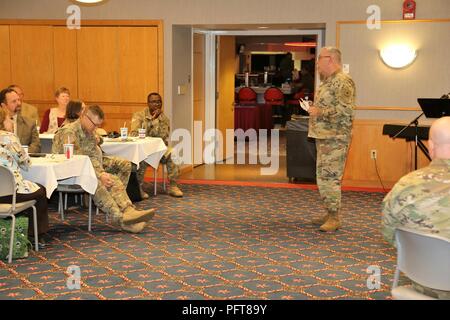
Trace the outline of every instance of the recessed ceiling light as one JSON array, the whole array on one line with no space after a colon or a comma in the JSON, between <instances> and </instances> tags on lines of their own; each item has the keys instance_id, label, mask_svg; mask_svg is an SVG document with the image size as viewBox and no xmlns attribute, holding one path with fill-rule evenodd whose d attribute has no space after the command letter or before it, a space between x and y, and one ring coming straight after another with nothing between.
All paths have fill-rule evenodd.
<instances>
[{"instance_id":1,"label":"recessed ceiling light","mask_svg":"<svg viewBox=\"0 0 450 320\"><path fill-rule=\"evenodd\" d=\"M77 2L83 3L87 3L89 4L102 2L104 0L74 0Z\"/></svg>"},{"instance_id":2,"label":"recessed ceiling light","mask_svg":"<svg viewBox=\"0 0 450 320\"><path fill-rule=\"evenodd\" d=\"M270 27L264 26L259 26L258 29L267 29Z\"/></svg>"},{"instance_id":3,"label":"recessed ceiling light","mask_svg":"<svg viewBox=\"0 0 450 320\"><path fill-rule=\"evenodd\" d=\"M80 5L88 5L86 6L93 5L97 5L102 4L108 1L109 0L72 0L72 2L73 2Z\"/></svg>"}]
</instances>

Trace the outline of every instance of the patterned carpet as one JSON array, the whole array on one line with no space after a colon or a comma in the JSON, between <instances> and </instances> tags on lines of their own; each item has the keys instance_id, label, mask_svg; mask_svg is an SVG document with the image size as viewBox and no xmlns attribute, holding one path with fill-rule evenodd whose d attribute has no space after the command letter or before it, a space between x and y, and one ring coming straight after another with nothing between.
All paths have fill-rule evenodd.
<instances>
[{"instance_id":1,"label":"patterned carpet","mask_svg":"<svg viewBox=\"0 0 450 320\"><path fill-rule=\"evenodd\" d=\"M343 192L343 228L334 234L321 233L309 223L310 219L324 213L316 190L190 184L181 186L186 197L177 199L161 194L137 205L141 207L149 206L158 208L157 214L144 233L136 235L121 232L105 222L104 215L95 216L92 233L87 233L87 212L82 209L73 209L66 214L66 219L63 223L55 211L51 212L51 237L46 247L37 253L32 252L28 258L15 261L10 265L0 260L0 299L263 299L388 299L395 263L395 250L382 240L380 233L380 205L383 193L347 191ZM68 265L79 265L81 273L81 289L69 290L66 284ZM365 270L370 266L379 266L381 270L381 288L372 290L367 287L368 274Z\"/></svg>"}]
</instances>

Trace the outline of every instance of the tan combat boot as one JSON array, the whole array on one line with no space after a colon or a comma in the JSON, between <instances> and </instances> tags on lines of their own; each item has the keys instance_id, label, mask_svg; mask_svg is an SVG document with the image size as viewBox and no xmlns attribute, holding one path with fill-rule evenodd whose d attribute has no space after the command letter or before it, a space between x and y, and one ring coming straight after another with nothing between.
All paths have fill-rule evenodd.
<instances>
[{"instance_id":1,"label":"tan combat boot","mask_svg":"<svg viewBox=\"0 0 450 320\"><path fill-rule=\"evenodd\" d=\"M155 209L143 210L137 210L131 206L130 206L125 209L122 219L123 224L129 225L148 221L152 219L155 213Z\"/></svg>"},{"instance_id":2,"label":"tan combat boot","mask_svg":"<svg viewBox=\"0 0 450 320\"><path fill-rule=\"evenodd\" d=\"M128 225L121 223L121 225L120 225L122 229L123 230L130 233L141 233L147 224L146 222L139 222L141 223L137 223Z\"/></svg>"},{"instance_id":3,"label":"tan combat boot","mask_svg":"<svg viewBox=\"0 0 450 320\"><path fill-rule=\"evenodd\" d=\"M170 185L168 189L168 193L170 196L177 197L183 197L183 192L179 189L178 185L174 182L170 182Z\"/></svg>"},{"instance_id":4,"label":"tan combat boot","mask_svg":"<svg viewBox=\"0 0 450 320\"><path fill-rule=\"evenodd\" d=\"M331 232L335 231L341 227L341 223L339 219L338 212L332 212L334 213L329 213L329 217L327 221L322 225L320 226L319 230L322 231L327 232Z\"/></svg>"},{"instance_id":5,"label":"tan combat boot","mask_svg":"<svg viewBox=\"0 0 450 320\"><path fill-rule=\"evenodd\" d=\"M322 225L328 220L329 216L328 212L325 216L318 218L313 219L311 220L312 224L321 226Z\"/></svg>"}]
</instances>

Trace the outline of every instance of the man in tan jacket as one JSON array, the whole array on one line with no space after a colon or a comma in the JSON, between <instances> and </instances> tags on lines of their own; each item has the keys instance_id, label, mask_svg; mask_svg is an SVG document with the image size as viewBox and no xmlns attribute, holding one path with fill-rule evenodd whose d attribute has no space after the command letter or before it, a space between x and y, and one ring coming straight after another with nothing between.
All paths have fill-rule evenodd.
<instances>
[{"instance_id":1,"label":"man in tan jacket","mask_svg":"<svg viewBox=\"0 0 450 320\"><path fill-rule=\"evenodd\" d=\"M35 123L36 123L38 126L40 122L37 108L34 106L30 104L24 102L24 94L23 90L17 85L13 84L8 87L12 89L18 94L21 101L21 115L25 117L29 118Z\"/></svg>"},{"instance_id":2,"label":"man in tan jacket","mask_svg":"<svg viewBox=\"0 0 450 320\"><path fill-rule=\"evenodd\" d=\"M22 145L27 145L29 153L39 153L41 148L39 134L36 127L36 123L30 119L21 115L21 100L18 94L12 88L8 88L0 91L0 99L1 107L4 108L8 115L14 123L14 131L13 133L17 135Z\"/></svg>"}]
</instances>

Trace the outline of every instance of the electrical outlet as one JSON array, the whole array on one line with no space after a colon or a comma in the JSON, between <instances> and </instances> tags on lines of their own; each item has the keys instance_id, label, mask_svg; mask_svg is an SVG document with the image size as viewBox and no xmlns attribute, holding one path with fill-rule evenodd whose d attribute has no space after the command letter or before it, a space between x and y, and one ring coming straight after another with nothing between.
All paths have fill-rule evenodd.
<instances>
[{"instance_id":1,"label":"electrical outlet","mask_svg":"<svg viewBox=\"0 0 450 320\"><path fill-rule=\"evenodd\" d=\"M377 150L373 149L372 149L370 153L371 157L371 159L377 159Z\"/></svg>"}]
</instances>

